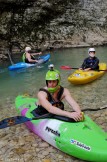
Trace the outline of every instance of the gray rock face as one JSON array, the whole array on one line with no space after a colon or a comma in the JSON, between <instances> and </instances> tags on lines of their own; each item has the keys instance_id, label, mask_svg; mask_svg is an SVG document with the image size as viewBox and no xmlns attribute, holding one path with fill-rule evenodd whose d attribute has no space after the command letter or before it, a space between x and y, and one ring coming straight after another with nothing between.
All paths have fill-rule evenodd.
<instances>
[{"instance_id":1,"label":"gray rock face","mask_svg":"<svg viewBox=\"0 0 107 162\"><path fill-rule=\"evenodd\" d=\"M22 46L29 44L38 48L40 48L42 43L45 47L50 48L56 48L84 46L97 45L102 45L107 43L107 1L101 0L72 0L74 1L68 0L65 1L63 0L10 0L0 0L0 38L2 42L5 41L5 46L8 46L11 41L15 41L20 42Z\"/></svg>"}]
</instances>

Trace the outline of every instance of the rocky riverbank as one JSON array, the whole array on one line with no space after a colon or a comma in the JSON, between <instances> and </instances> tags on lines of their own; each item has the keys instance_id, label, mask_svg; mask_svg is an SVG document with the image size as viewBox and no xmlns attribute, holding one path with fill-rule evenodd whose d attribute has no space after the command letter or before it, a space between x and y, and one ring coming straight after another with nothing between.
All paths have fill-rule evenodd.
<instances>
[{"instance_id":1,"label":"rocky riverbank","mask_svg":"<svg viewBox=\"0 0 107 162\"><path fill-rule=\"evenodd\" d=\"M50 162L84 162L84 161L68 155L53 147L41 139L36 135L32 132L28 130L24 124L20 124L22 125L17 125L3 129L0 129L0 162L14 162L12 161L21 162ZM72 91L70 88L71 94L73 90L73 96L75 96L76 101L79 103L81 108L84 109L90 108L91 109L97 109L99 108L103 110L91 111L86 111L85 114L89 116L94 121L105 131L107 132L107 115L106 94L106 84L104 85L102 90L102 81L100 80L95 84L94 84L87 86L83 88L84 90L82 91L82 87L78 87L72 86ZM15 105L13 99L9 98L8 98L3 105L0 106L0 120L4 119L7 117L16 116L18 115L15 109ZM65 110L70 110L70 106L69 108L66 103L65 106ZM97 93L95 90L98 86ZM88 96L85 94L88 93ZM104 79L106 80L106 76ZM91 90L90 88L91 85Z\"/></svg>"},{"instance_id":2,"label":"rocky riverbank","mask_svg":"<svg viewBox=\"0 0 107 162\"><path fill-rule=\"evenodd\" d=\"M36 135L27 129L25 125L23 124L19 125L17 125L3 129L0 130L0 162L10 162L8 161L14 162L12 161L21 162L33 162L37 161L38 162L84 162L84 161L73 157L66 154L51 146L47 143L45 142ZM86 114L90 116L97 124L101 126L103 130L107 131L107 109L100 110L93 113L92 111L87 111ZM14 116L18 114L15 111L14 106L12 103L8 112L8 116ZM5 112L5 106L2 110L1 108L1 119L2 119L6 118L7 110Z\"/></svg>"}]
</instances>

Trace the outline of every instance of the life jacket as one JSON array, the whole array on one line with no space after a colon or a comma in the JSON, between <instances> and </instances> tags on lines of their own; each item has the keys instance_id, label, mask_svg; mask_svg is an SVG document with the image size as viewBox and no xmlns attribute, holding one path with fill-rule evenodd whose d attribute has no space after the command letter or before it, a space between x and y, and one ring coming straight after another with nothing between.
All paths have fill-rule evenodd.
<instances>
[{"instance_id":1,"label":"life jacket","mask_svg":"<svg viewBox=\"0 0 107 162\"><path fill-rule=\"evenodd\" d=\"M90 58L90 56L86 61L86 62L88 65L92 65L95 64L96 60L95 56L94 58Z\"/></svg>"},{"instance_id":2,"label":"life jacket","mask_svg":"<svg viewBox=\"0 0 107 162\"><path fill-rule=\"evenodd\" d=\"M91 69L95 70L99 69L99 64L98 66L99 62L99 61L97 57L94 57L92 58L89 57L85 59L83 64L82 67L83 69L88 68L93 68Z\"/></svg>"},{"instance_id":3,"label":"life jacket","mask_svg":"<svg viewBox=\"0 0 107 162\"><path fill-rule=\"evenodd\" d=\"M26 54L27 53L23 53L22 57L22 61L25 62Z\"/></svg>"},{"instance_id":4,"label":"life jacket","mask_svg":"<svg viewBox=\"0 0 107 162\"><path fill-rule=\"evenodd\" d=\"M52 95L48 92L49 91L43 88L42 88L38 91L42 91L47 93L47 98L48 100L52 105L61 109L64 110L64 105L62 101L61 103L61 99L64 89L61 85L60 88L60 89L57 95L57 101L58 99L57 103L53 98ZM43 106L39 105L38 106L35 110L34 109L32 113L34 114L35 113L39 115L43 115L49 113Z\"/></svg>"},{"instance_id":5,"label":"life jacket","mask_svg":"<svg viewBox=\"0 0 107 162\"><path fill-rule=\"evenodd\" d=\"M22 58L23 62L27 63L34 64L34 61L33 63L29 62L27 58L26 59L26 54L25 52L22 56ZM34 60L35 60L35 57L31 55L31 59Z\"/></svg>"}]
</instances>

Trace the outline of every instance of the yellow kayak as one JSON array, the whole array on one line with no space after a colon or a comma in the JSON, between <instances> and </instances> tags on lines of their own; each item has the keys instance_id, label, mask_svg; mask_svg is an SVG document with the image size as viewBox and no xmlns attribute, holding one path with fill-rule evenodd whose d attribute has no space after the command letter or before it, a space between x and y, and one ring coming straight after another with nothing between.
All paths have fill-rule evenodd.
<instances>
[{"instance_id":1,"label":"yellow kayak","mask_svg":"<svg viewBox=\"0 0 107 162\"><path fill-rule=\"evenodd\" d=\"M68 77L68 81L73 84L85 84L93 81L97 79L103 75L106 71L106 63L100 63L99 66L99 71L90 70L90 71L77 70Z\"/></svg>"}]
</instances>

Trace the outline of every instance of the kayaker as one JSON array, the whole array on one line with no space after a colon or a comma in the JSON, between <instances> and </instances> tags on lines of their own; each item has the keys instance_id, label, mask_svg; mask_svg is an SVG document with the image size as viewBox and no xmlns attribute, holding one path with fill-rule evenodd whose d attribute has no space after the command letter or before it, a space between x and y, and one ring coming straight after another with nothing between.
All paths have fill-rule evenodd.
<instances>
[{"instance_id":1,"label":"kayaker","mask_svg":"<svg viewBox=\"0 0 107 162\"><path fill-rule=\"evenodd\" d=\"M23 55L23 61L27 63L39 63L39 60L35 59L34 55L41 55L42 53L43 52L33 53L31 51L31 47L26 47L25 49L25 53Z\"/></svg>"},{"instance_id":2,"label":"kayaker","mask_svg":"<svg viewBox=\"0 0 107 162\"><path fill-rule=\"evenodd\" d=\"M79 106L75 100L74 100L69 91L67 88L63 88L60 84L60 80L61 80L59 71L55 70L53 64L51 64L49 68L50 68L48 72L46 74L46 85L45 87L40 89L38 93L38 108L35 109L35 113L38 115L42 115L48 113L50 113L58 115L65 116L71 118L72 118L76 121L80 121L82 117L82 113ZM64 98L73 109L73 112L69 112L64 110L64 103L63 105L62 101Z\"/></svg>"},{"instance_id":3,"label":"kayaker","mask_svg":"<svg viewBox=\"0 0 107 162\"><path fill-rule=\"evenodd\" d=\"M82 66L78 69L87 71L90 70L98 70L99 68L99 60L95 55L95 48L89 48L88 52L89 56L89 57L85 59L82 65Z\"/></svg>"}]
</instances>

